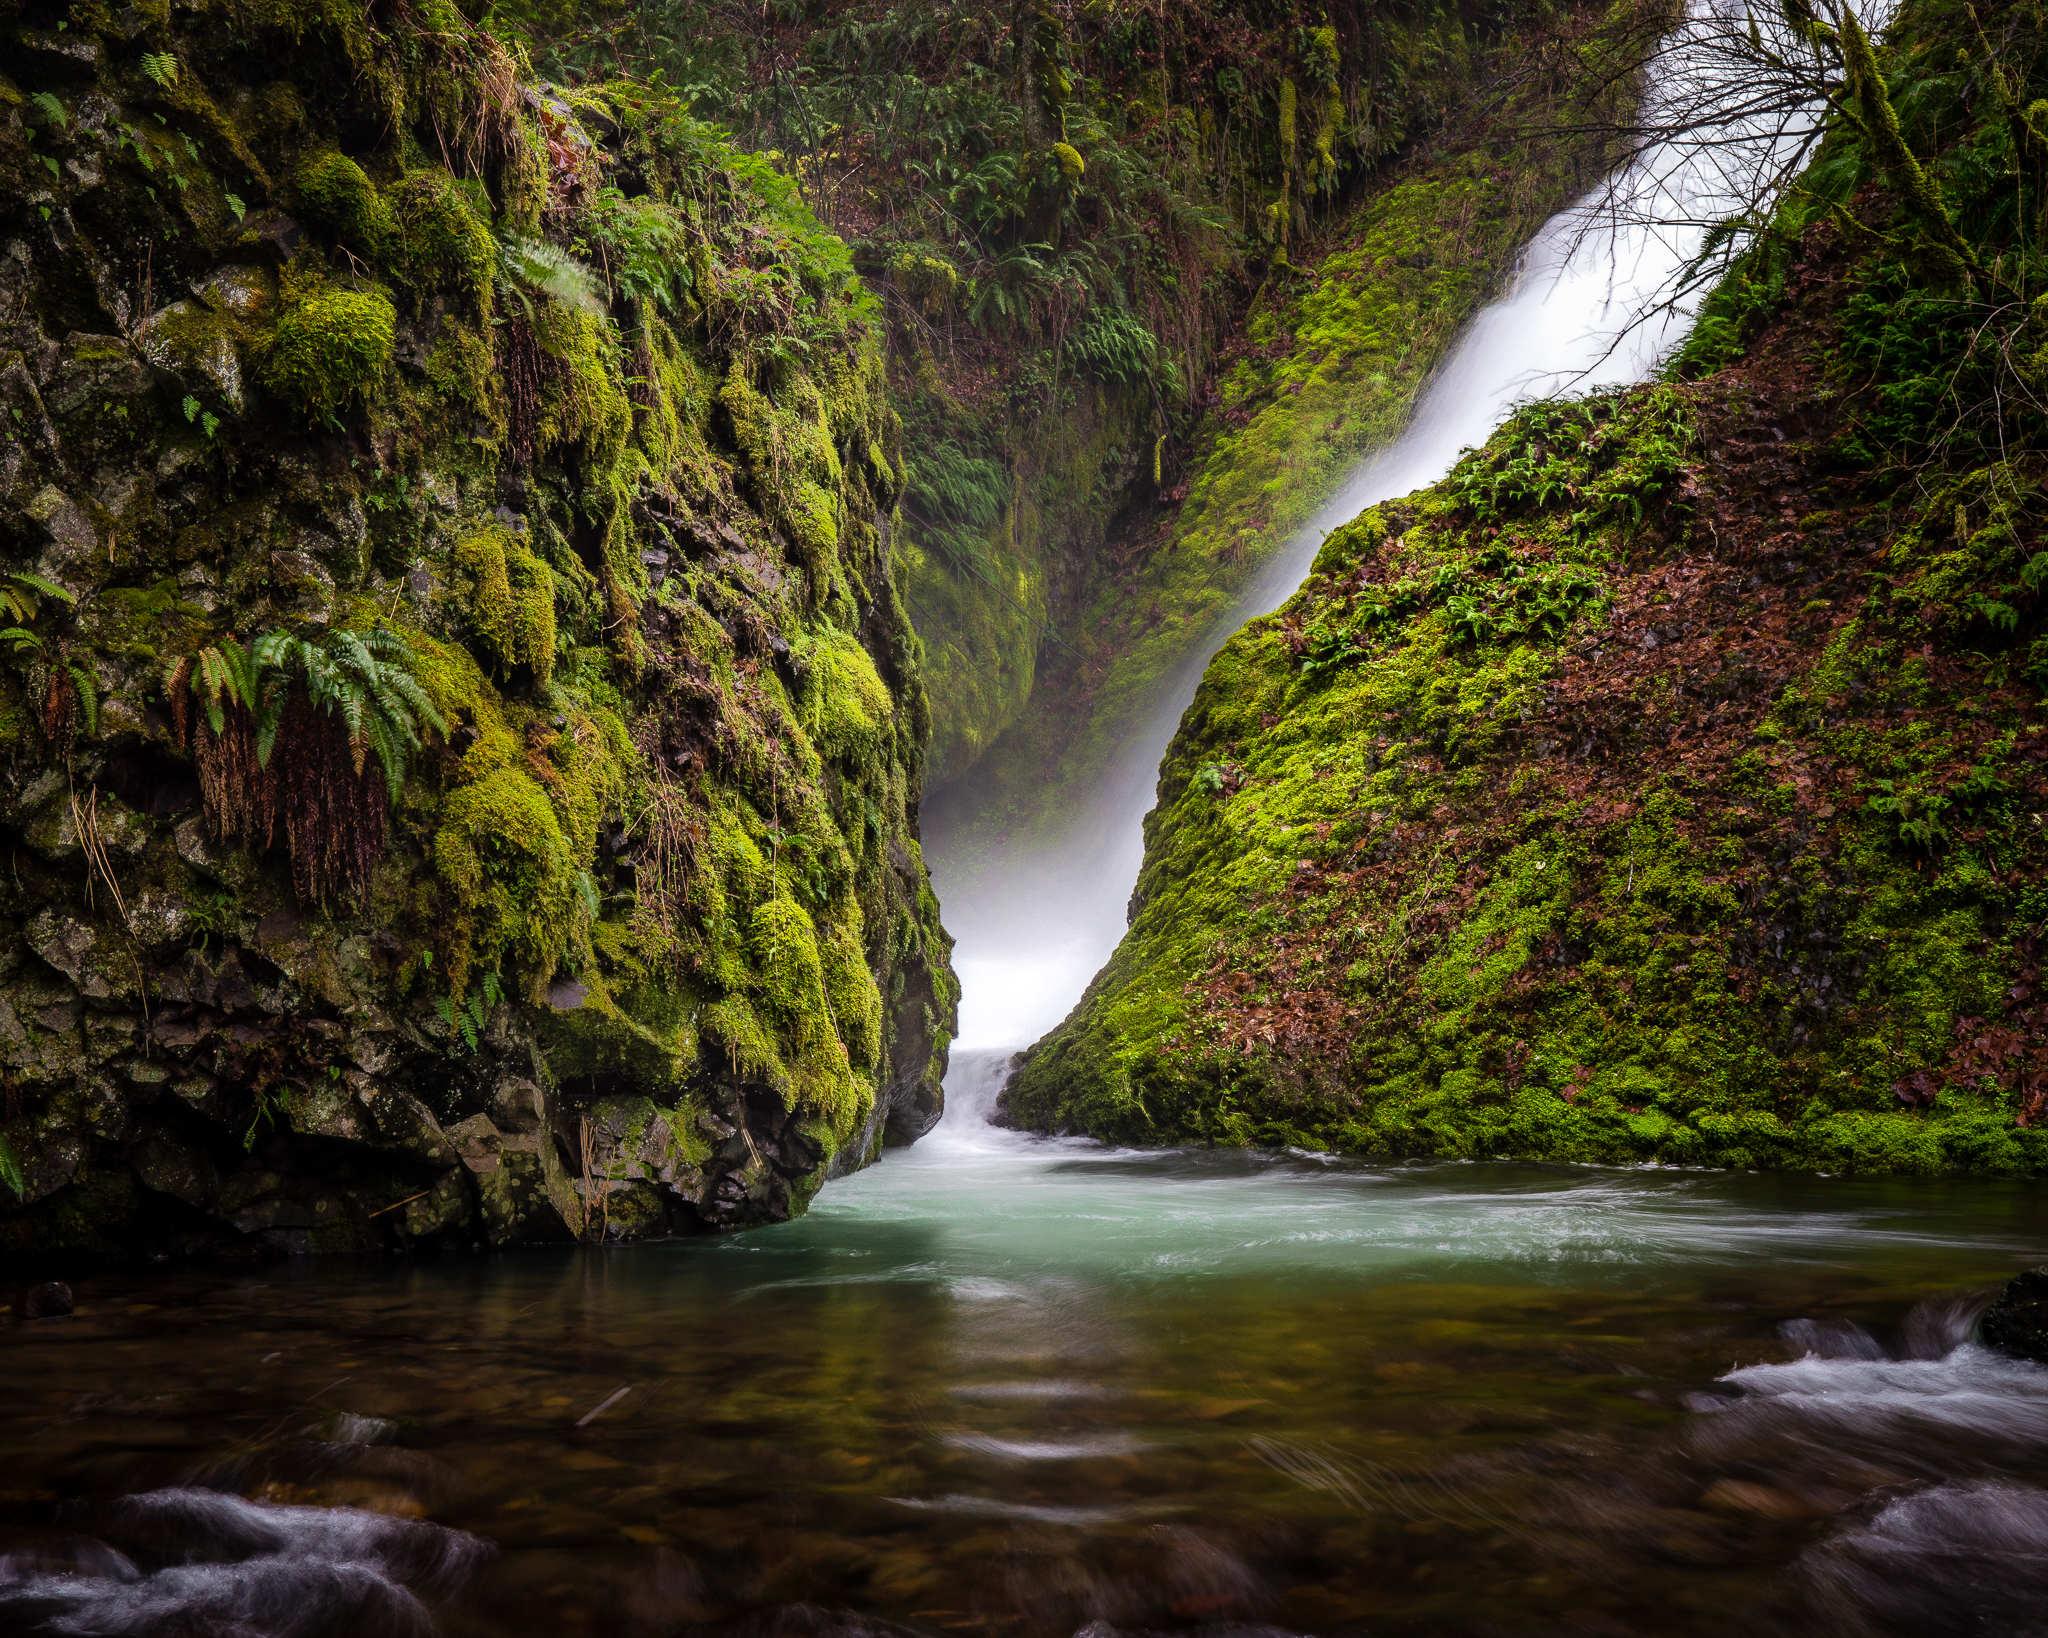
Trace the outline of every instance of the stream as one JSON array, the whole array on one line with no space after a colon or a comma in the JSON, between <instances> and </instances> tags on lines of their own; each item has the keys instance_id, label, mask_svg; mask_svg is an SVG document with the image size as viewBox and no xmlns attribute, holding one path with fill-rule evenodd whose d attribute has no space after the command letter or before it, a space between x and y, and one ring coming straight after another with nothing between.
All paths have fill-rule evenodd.
<instances>
[{"instance_id":1,"label":"stream","mask_svg":"<svg viewBox=\"0 0 2048 1638\"><path fill-rule=\"evenodd\" d=\"M920 1632L1046 1638L1138 1632L1488 1635L2048 1633L2048 1369L1999 1359L1969 1339L1992 1290L2048 1247L2048 1200L2027 1184L1465 1164L1379 1164L1320 1155L1126 1151L999 1130L986 1120L1012 1054L1063 1015L1120 934L1154 768L1207 647L1130 747L1070 850L967 886L931 840L967 992L945 1119L924 1141L824 1190L806 1218L728 1238L411 1261L328 1260L94 1276L72 1317L0 1331L0 1631L198 1635L702 1633L768 1638ZM1592 381L1639 378L1670 336L1659 323L1608 339L1684 248L1625 240L1559 266L1574 224L1559 219L1532 246L1517 285L1475 321L1397 444L1371 460L1251 592L1241 615L1279 602L1334 522L1435 477L1517 397L1590 369Z\"/></svg>"}]
</instances>

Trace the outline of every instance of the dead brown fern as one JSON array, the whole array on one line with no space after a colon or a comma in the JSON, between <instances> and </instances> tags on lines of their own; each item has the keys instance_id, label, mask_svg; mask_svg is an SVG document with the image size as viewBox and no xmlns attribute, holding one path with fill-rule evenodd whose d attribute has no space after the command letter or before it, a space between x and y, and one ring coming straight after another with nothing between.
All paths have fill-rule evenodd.
<instances>
[{"instance_id":1,"label":"dead brown fern","mask_svg":"<svg viewBox=\"0 0 2048 1638\"><path fill-rule=\"evenodd\" d=\"M359 769L344 725L337 716L313 709L301 685L294 686L268 767L258 757L258 731L254 714L239 703L224 708L221 731L191 709L188 691L173 690L173 714L180 736L193 752L205 811L218 837L264 850L284 840L296 891L303 901L321 905L357 894L383 853L388 808L385 783L374 768Z\"/></svg>"}]
</instances>

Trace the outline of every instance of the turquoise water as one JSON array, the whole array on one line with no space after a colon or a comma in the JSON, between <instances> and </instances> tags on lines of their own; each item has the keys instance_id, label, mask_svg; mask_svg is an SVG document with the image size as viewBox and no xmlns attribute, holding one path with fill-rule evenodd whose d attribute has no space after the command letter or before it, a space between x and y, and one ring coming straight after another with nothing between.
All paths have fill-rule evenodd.
<instances>
[{"instance_id":1,"label":"turquoise water","mask_svg":"<svg viewBox=\"0 0 2048 1638\"><path fill-rule=\"evenodd\" d=\"M1000 1064L963 1060L949 1119L923 1143L827 1190L803 1221L727 1239L395 1264L318 1262L82 1282L79 1316L1 1331L0 1627L18 1631L266 1633L967 1633L1065 1638L1098 1621L1124 1631L1485 1634L2035 1632L2048 1588L2048 1370L1994 1359L1966 1339L1986 1290L2048 1247L2048 1205L2027 1186L1469 1165L1375 1166L1320 1157L1123 1152L996 1131L979 1120Z\"/></svg>"}]
</instances>

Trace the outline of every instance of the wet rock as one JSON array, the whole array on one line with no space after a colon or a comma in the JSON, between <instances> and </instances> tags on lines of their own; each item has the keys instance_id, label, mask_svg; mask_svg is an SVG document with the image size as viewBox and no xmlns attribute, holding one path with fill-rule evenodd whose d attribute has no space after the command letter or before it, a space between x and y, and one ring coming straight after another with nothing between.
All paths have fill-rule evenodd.
<instances>
[{"instance_id":1,"label":"wet rock","mask_svg":"<svg viewBox=\"0 0 2048 1638\"><path fill-rule=\"evenodd\" d=\"M86 996L102 1000L110 994L106 980L91 967L91 960L97 939L96 930L77 919L46 910L31 921L24 933L28 944L42 959L77 985Z\"/></svg>"},{"instance_id":2,"label":"wet rock","mask_svg":"<svg viewBox=\"0 0 2048 1638\"><path fill-rule=\"evenodd\" d=\"M206 403L239 414L245 401L240 357L221 321L197 301L180 300L154 312L136 328L136 343L169 389L203 395Z\"/></svg>"},{"instance_id":3,"label":"wet rock","mask_svg":"<svg viewBox=\"0 0 2048 1638\"><path fill-rule=\"evenodd\" d=\"M440 1168L459 1168L461 1161L431 1111L412 1094L400 1088L385 1086L365 1086L356 1096L367 1110L380 1136L386 1143L406 1150L427 1163Z\"/></svg>"},{"instance_id":4,"label":"wet rock","mask_svg":"<svg viewBox=\"0 0 2048 1638\"><path fill-rule=\"evenodd\" d=\"M88 583L80 570L99 551L100 541L88 514L77 502L53 485L45 485L29 502L25 510L28 518L40 527L47 544L37 563L39 574L77 590Z\"/></svg>"},{"instance_id":5,"label":"wet rock","mask_svg":"<svg viewBox=\"0 0 2048 1638\"><path fill-rule=\"evenodd\" d=\"M463 1170L459 1168L443 1176L426 1195L409 1203L404 1209L405 1229L413 1239L431 1239L468 1223L471 1214L470 1197Z\"/></svg>"},{"instance_id":6,"label":"wet rock","mask_svg":"<svg viewBox=\"0 0 2048 1638\"><path fill-rule=\"evenodd\" d=\"M211 1159L201 1147L168 1130L157 1128L146 1132L129 1156L138 1178L148 1187L199 1209L209 1209L220 1193L220 1179Z\"/></svg>"},{"instance_id":7,"label":"wet rock","mask_svg":"<svg viewBox=\"0 0 2048 1638\"><path fill-rule=\"evenodd\" d=\"M2048 1363L2048 1264L2026 1271L2012 1280L1980 1321L1979 1334L1985 1344L2015 1357Z\"/></svg>"},{"instance_id":8,"label":"wet rock","mask_svg":"<svg viewBox=\"0 0 2048 1638\"><path fill-rule=\"evenodd\" d=\"M273 293L275 280L265 268L243 265L229 265L218 268L194 284L193 289L215 310L240 318L253 316Z\"/></svg>"},{"instance_id":9,"label":"wet rock","mask_svg":"<svg viewBox=\"0 0 2048 1638\"><path fill-rule=\"evenodd\" d=\"M498 1083L494 1091L491 1112L492 1121L502 1132L523 1134L537 1132L544 1122L544 1101L540 1088L531 1080L521 1077L508 1077Z\"/></svg>"},{"instance_id":10,"label":"wet rock","mask_svg":"<svg viewBox=\"0 0 2048 1638\"><path fill-rule=\"evenodd\" d=\"M295 1130L311 1135L362 1143L372 1141L373 1133L370 1121L355 1097L353 1088L348 1081L330 1079L315 1084L300 1097L293 1107L291 1119Z\"/></svg>"},{"instance_id":11,"label":"wet rock","mask_svg":"<svg viewBox=\"0 0 2048 1638\"><path fill-rule=\"evenodd\" d=\"M17 1312L25 1321L68 1316L74 1312L74 1297L71 1288L62 1282L53 1281L26 1287L18 1300Z\"/></svg>"}]
</instances>

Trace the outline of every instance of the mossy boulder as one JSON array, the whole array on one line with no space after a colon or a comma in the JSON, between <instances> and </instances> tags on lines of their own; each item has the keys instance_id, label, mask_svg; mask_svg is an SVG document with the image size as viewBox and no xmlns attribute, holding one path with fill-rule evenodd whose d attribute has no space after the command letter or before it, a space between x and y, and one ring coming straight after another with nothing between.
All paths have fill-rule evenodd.
<instances>
[{"instance_id":1,"label":"mossy boulder","mask_svg":"<svg viewBox=\"0 0 2048 1638\"><path fill-rule=\"evenodd\" d=\"M329 229L361 256L381 262L391 244L395 225L391 208L355 160L335 150L312 153L300 166L294 178L299 207L306 218Z\"/></svg>"},{"instance_id":2,"label":"mossy boulder","mask_svg":"<svg viewBox=\"0 0 2048 1638\"><path fill-rule=\"evenodd\" d=\"M489 531L460 542L455 549L455 563L473 577L470 611L471 627L504 667L529 666L543 681L553 672L557 632L554 578L549 566L514 538L502 531Z\"/></svg>"},{"instance_id":3,"label":"mossy boulder","mask_svg":"<svg viewBox=\"0 0 2048 1638\"><path fill-rule=\"evenodd\" d=\"M301 297L285 311L267 342L261 375L265 386L308 419L332 417L364 399L381 380L392 358L397 313L388 299L377 291L323 287Z\"/></svg>"}]
</instances>

